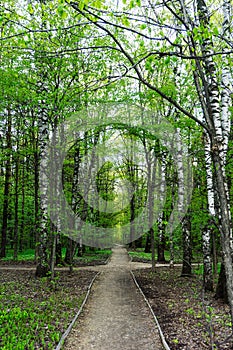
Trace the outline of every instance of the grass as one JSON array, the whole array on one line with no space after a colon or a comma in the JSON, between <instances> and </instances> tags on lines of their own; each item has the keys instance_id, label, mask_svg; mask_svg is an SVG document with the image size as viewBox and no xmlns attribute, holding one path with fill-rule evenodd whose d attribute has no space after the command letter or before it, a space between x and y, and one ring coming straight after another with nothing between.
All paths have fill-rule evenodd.
<instances>
[{"instance_id":1,"label":"grass","mask_svg":"<svg viewBox=\"0 0 233 350\"><path fill-rule=\"evenodd\" d=\"M128 252L129 254L132 258L134 257L139 259L151 261L151 253L145 253L144 250L145 249L139 248L136 250L130 251ZM165 257L166 261L169 261L170 257L170 255L168 251L165 251ZM157 260L157 255L156 258Z\"/></svg>"},{"instance_id":2,"label":"grass","mask_svg":"<svg viewBox=\"0 0 233 350\"><path fill-rule=\"evenodd\" d=\"M51 350L55 348L62 334L68 326L74 316L77 312L84 298L86 291L81 287L90 284L90 276L94 273L86 270L83 276L80 271L75 272L75 277L72 283L70 281L71 277L67 277L66 281L60 280L59 273L53 282L48 278L36 279L33 271L29 276L25 274L25 278L22 278L23 271L7 275L7 272L0 276L0 349L3 350ZM87 248L85 253L82 258L74 258L86 263L105 260L112 254L111 250L92 250ZM30 249L18 254L18 260L25 261L34 261L34 250ZM7 257L3 260L8 261L13 260L13 251L8 250ZM64 249L63 254L66 254Z\"/></svg>"},{"instance_id":3,"label":"grass","mask_svg":"<svg viewBox=\"0 0 233 350\"><path fill-rule=\"evenodd\" d=\"M27 249L22 252L18 252L18 261L33 261L35 257L35 253L34 249ZM13 260L13 249L8 249L5 258L2 258L3 261L6 261Z\"/></svg>"},{"instance_id":4,"label":"grass","mask_svg":"<svg viewBox=\"0 0 233 350\"><path fill-rule=\"evenodd\" d=\"M98 260L106 260L111 254L112 253L110 249L93 250L93 251L87 247L85 252L82 257L75 257L75 261L80 261L85 263L92 262ZM18 261L34 261L35 257L35 253L34 249L27 249L22 252L18 252ZM6 258L2 258L2 261L12 261L13 259L13 250L8 248ZM65 247L62 251L63 259L65 256Z\"/></svg>"},{"instance_id":5,"label":"grass","mask_svg":"<svg viewBox=\"0 0 233 350\"><path fill-rule=\"evenodd\" d=\"M91 263L95 261L101 261L106 260L111 256L112 252L110 249L105 249L92 251L88 249L87 249L85 253L84 253L82 257L75 257L75 259L73 260L85 263Z\"/></svg>"},{"instance_id":6,"label":"grass","mask_svg":"<svg viewBox=\"0 0 233 350\"><path fill-rule=\"evenodd\" d=\"M144 252L144 248L138 248L135 250L129 250L128 252L131 257L134 257L139 259L151 261L151 253L146 253ZM182 252L175 254L175 263L182 263ZM202 259L198 254L194 252L193 263L196 263ZM170 252L167 250L165 250L165 259L168 263L170 260ZM157 260L157 255L156 253L155 260ZM200 262L199 266L203 265Z\"/></svg>"},{"instance_id":7,"label":"grass","mask_svg":"<svg viewBox=\"0 0 233 350\"><path fill-rule=\"evenodd\" d=\"M132 258L135 257L137 258L146 260L151 261L151 253L146 253L142 251L130 251L128 252L129 254Z\"/></svg>"},{"instance_id":8,"label":"grass","mask_svg":"<svg viewBox=\"0 0 233 350\"><path fill-rule=\"evenodd\" d=\"M81 304L85 295L84 290L79 289L78 284L74 286L69 286L69 280L67 284L63 283L59 285L58 280L53 284L47 279L36 279L31 276L31 278L25 278L25 283L21 280L3 283L0 286L0 350L19 350L54 349L64 331L68 326L72 318L77 311ZM76 276L77 281L79 276Z\"/></svg>"},{"instance_id":9,"label":"grass","mask_svg":"<svg viewBox=\"0 0 233 350\"><path fill-rule=\"evenodd\" d=\"M204 270L203 265L204 264L200 264L196 267L195 268L193 272L195 273L193 274L199 275L203 275ZM220 273L221 263L218 263L217 269L218 271L217 270L218 275Z\"/></svg>"}]
</instances>

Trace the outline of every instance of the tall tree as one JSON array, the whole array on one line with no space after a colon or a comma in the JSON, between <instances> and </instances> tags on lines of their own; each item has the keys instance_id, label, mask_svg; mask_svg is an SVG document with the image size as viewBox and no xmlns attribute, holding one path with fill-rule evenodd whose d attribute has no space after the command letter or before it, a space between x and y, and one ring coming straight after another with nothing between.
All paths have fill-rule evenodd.
<instances>
[{"instance_id":1,"label":"tall tree","mask_svg":"<svg viewBox=\"0 0 233 350\"><path fill-rule=\"evenodd\" d=\"M3 212L2 217L1 240L1 246L0 257L4 257L6 256L7 234L9 214L9 203L10 193L11 179L12 167L11 169L12 155L12 111L10 106L9 105L6 111L6 134L5 157L5 174L4 193Z\"/></svg>"}]
</instances>

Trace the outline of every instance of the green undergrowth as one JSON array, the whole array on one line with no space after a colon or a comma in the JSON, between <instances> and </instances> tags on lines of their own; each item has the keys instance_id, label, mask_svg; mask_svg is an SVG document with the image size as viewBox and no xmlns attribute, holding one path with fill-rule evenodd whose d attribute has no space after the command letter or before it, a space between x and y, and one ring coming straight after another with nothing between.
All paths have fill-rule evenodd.
<instances>
[{"instance_id":1,"label":"green undergrowth","mask_svg":"<svg viewBox=\"0 0 233 350\"><path fill-rule=\"evenodd\" d=\"M86 247L86 249L82 257L78 257L76 256L74 257L74 261L86 263L90 263L96 261L103 261L108 259L112 252L111 249L97 249L93 250L88 247ZM35 253L34 249L28 249L21 252L19 252L18 255L17 261L22 262L22 261L27 262L34 262L35 258ZM13 250L8 248L6 257L1 260L4 261L9 261L9 262L13 260ZM65 256L65 247L62 251L62 255L64 259Z\"/></svg>"},{"instance_id":2,"label":"green undergrowth","mask_svg":"<svg viewBox=\"0 0 233 350\"><path fill-rule=\"evenodd\" d=\"M151 261L152 257L151 253L145 253L143 249L138 249L136 250L129 250L128 252L131 257L137 259L137 260L148 261L148 262ZM167 251L165 251L165 257L166 261L169 261L170 257L169 252ZM155 256L156 260L157 260L157 255L156 258Z\"/></svg>"},{"instance_id":3,"label":"green undergrowth","mask_svg":"<svg viewBox=\"0 0 233 350\"><path fill-rule=\"evenodd\" d=\"M67 277L61 281L58 275L53 282L46 278L40 279L36 279L33 274L17 272L18 276L12 278L13 280L9 282L10 278L5 278L6 282L1 281L0 290L0 350L28 350L45 349L49 350L55 348L62 334L66 329L81 305L85 296L87 286L91 281L90 272L85 272L84 280L85 288L78 286L82 277L81 272L77 272L73 277Z\"/></svg>"},{"instance_id":4,"label":"green undergrowth","mask_svg":"<svg viewBox=\"0 0 233 350\"><path fill-rule=\"evenodd\" d=\"M95 262L101 262L105 261L111 256L112 252L110 249L104 249L100 250L96 250L94 251L88 250L84 253L82 257L76 257L74 258L74 262L90 263Z\"/></svg>"},{"instance_id":5,"label":"green undergrowth","mask_svg":"<svg viewBox=\"0 0 233 350\"><path fill-rule=\"evenodd\" d=\"M140 261L151 261L152 257L151 253L146 253L144 252L144 248L138 248L134 250L128 250L128 254L135 260ZM195 273L197 274L201 274L203 271L202 265L200 261L202 260L198 254L194 254L193 259L193 263L196 264L198 263L198 268L195 269ZM178 253L176 254L175 255L175 263L177 263L181 264L182 262L182 253ZM170 252L167 250L165 250L165 259L168 264L170 260ZM155 261L157 261L157 253L156 251L155 257Z\"/></svg>"},{"instance_id":6,"label":"green undergrowth","mask_svg":"<svg viewBox=\"0 0 233 350\"><path fill-rule=\"evenodd\" d=\"M144 260L148 260L148 262L151 261L151 253L146 253L142 251L130 251L128 252L131 258L135 258Z\"/></svg>"},{"instance_id":7,"label":"green undergrowth","mask_svg":"<svg viewBox=\"0 0 233 350\"><path fill-rule=\"evenodd\" d=\"M203 275L204 270L203 265L204 264L200 264L197 266L195 266L193 270L194 274L199 275ZM217 274L218 274L220 273L221 263L218 263L217 268Z\"/></svg>"},{"instance_id":8,"label":"green undergrowth","mask_svg":"<svg viewBox=\"0 0 233 350\"><path fill-rule=\"evenodd\" d=\"M18 252L18 255L17 260L20 261L34 261L35 257L35 253L34 249L26 249L21 252ZM13 249L7 249L6 256L7 257L1 259L4 261L14 260L13 259Z\"/></svg>"},{"instance_id":9,"label":"green undergrowth","mask_svg":"<svg viewBox=\"0 0 233 350\"><path fill-rule=\"evenodd\" d=\"M143 261L146 262L146 261L150 262L151 260L151 253L146 253L142 250L141 249L137 249L137 250L128 251L128 253L132 259L139 261ZM198 263L198 265L193 265L193 274L196 275L200 276L203 275L203 265L202 263ZM165 258L167 262L169 262L170 256L168 251L165 251ZM217 275L218 274L220 273L221 263L218 263ZM182 261L176 261L177 264L177 262L182 263ZM157 256L156 255L155 260L157 260Z\"/></svg>"}]
</instances>

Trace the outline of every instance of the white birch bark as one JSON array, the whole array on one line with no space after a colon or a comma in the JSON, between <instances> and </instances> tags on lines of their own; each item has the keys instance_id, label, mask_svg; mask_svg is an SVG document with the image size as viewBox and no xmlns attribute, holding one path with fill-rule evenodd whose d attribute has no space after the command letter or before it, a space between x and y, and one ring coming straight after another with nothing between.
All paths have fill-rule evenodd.
<instances>
[{"instance_id":1,"label":"white birch bark","mask_svg":"<svg viewBox=\"0 0 233 350\"><path fill-rule=\"evenodd\" d=\"M46 150L46 146L48 141L49 129L47 116L45 111L42 105L41 110L40 117L38 121L39 148L40 168L39 178L40 188L40 201L39 199L40 207L39 232L38 251L38 260L36 272L36 276L42 277L46 276L49 270L48 253L47 249L48 247L48 220L47 216L48 210L48 178L47 173L48 167Z\"/></svg>"},{"instance_id":2,"label":"white birch bark","mask_svg":"<svg viewBox=\"0 0 233 350\"><path fill-rule=\"evenodd\" d=\"M177 162L178 184L178 212L181 219L182 228L183 242L183 257L182 276L192 275L191 254L191 227L189 211L185 214L186 205L185 207L185 195L184 191L185 185L185 176L183 160L183 152L180 133L180 129L177 128L176 140L177 150Z\"/></svg>"},{"instance_id":3,"label":"white birch bark","mask_svg":"<svg viewBox=\"0 0 233 350\"><path fill-rule=\"evenodd\" d=\"M231 80L231 73L229 68L230 66L227 53L222 56L222 69L221 92L221 104L222 106L221 121L223 137L223 142L224 162L225 164L230 130L230 115L229 108L231 100L230 95L232 87ZM232 34L230 31L232 11L230 0L223 1L223 18L224 18L222 27L222 34L227 41L232 41ZM223 52L226 52L227 48L223 48Z\"/></svg>"},{"instance_id":4,"label":"white birch bark","mask_svg":"<svg viewBox=\"0 0 233 350\"><path fill-rule=\"evenodd\" d=\"M223 128L225 128L227 103L227 99L225 99L225 95L223 92L222 98L224 95L224 106L222 104L216 66L212 55L213 51L213 44L209 38L205 38L201 45L204 64L204 73L207 79L206 80L207 85L205 89L206 93L206 104L208 112L207 126L208 126L211 145L211 151L216 180L216 190L218 198L220 211L220 223L221 242L223 254L223 258L226 274L226 280L228 296L231 312L231 317L233 321L233 278L232 255L232 226L229 202L229 197L225 173L224 146L224 135ZM204 29L209 31L210 27L209 15L207 6L204 0L197 0L197 7L199 20ZM224 18L225 18L229 15L229 6L224 7L225 14ZM224 19L223 27L228 22ZM224 127L222 123L224 119ZM225 70L223 70L224 74L225 76Z\"/></svg>"},{"instance_id":5,"label":"white birch bark","mask_svg":"<svg viewBox=\"0 0 233 350\"><path fill-rule=\"evenodd\" d=\"M165 261L164 252L164 247L163 249L164 242L165 236L164 238L165 233L164 216L164 212L162 208L159 213L157 221L158 233L158 262L163 262ZM163 203L166 193L166 165L166 156L165 152L162 151L161 157L160 172L159 170L160 178L159 199L160 203Z\"/></svg>"},{"instance_id":6,"label":"white birch bark","mask_svg":"<svg viewBox=\"0 0 233 350\"><path fill-rule=\"evenodd\" d=\"M211 231L210 220L208 220L207 226L203 228L202 232L203 256L203 264L204 268L203 273L203 286L206 291L213 291L213 274L212 269L211 246ZM212 164L211 153L211 146L210 139L207 133L205 133L204 136L205 160L206 169L207 191L208 209L210 217L214 218L216 214L215 212L215 208L213 178Z\"/></svg>"}]
</instances>

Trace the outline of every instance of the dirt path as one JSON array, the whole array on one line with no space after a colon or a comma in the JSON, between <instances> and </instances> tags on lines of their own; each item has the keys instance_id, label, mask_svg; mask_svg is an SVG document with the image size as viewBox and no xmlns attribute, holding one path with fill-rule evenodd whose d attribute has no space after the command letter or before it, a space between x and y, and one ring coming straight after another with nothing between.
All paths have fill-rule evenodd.
<instances>
[{"instance_id":1,"label":"dirt path","mask_svg":"<svg viewBox=\"0 0 233 350\"><path fill-rule=\"evenodd\" d=\"M126 249L118 247L113 250L112 258L109 263L101 269L102 272L95 282L88 302L81 316L66 341L64 348L66 350L89 350L93 349L98 350L138 350L161 350L163 349L155 323L149 310L140 293L133 282L130 272L131 265L129 259Z\"/></svg>"}]
</instances>

